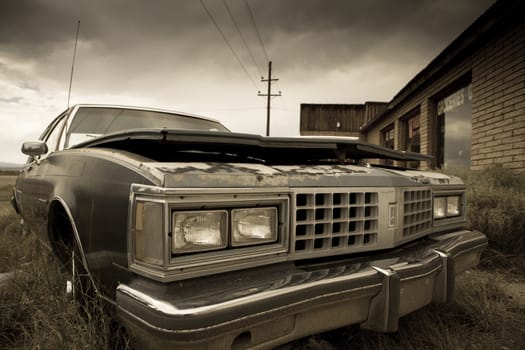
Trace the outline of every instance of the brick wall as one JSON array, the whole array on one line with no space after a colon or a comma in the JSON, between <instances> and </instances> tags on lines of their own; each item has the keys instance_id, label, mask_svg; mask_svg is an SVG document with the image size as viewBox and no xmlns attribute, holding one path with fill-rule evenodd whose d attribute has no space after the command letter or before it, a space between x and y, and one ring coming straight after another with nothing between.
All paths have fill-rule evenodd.
<instances>
[{"instance_id":1,"label":"brick wall","mask_svg":"<svg viewBox=\"0 0 525 350\"><path fill-rule=\"evenodd\" d=\"M498 40L493 40L487 43L483 49L483 54L476 57L472 72L473 96L472 107L472 169L479 169L495 163L501 163L506 167L525 172L525 21L509 30Z\"/></svg>"},{"instance_id":2,"label":"brick wall","mask_svg":"<svg viewBox=\"0 0 525 350\"><path fill-rule=\"evenodd\" d=\"M525 21L516 18L497 26L478 43L468 49L455 54L454 59L446 63L427 81L400 102L397 102L383 118L368 129L364 137L368 142L379 143L381 130L394 122L396 126L396 148L400 147L401 129L400 118L419 106L420 112L421 153L435 155L436 151L436 124L437 112L436 101L448 90L469 81L472 83L472 144L471 169L479 169L496 163L500 163L519 172L525 172ZM432 165L423 163L421 168L426 168Z\"/></svg>"}]
</instances>

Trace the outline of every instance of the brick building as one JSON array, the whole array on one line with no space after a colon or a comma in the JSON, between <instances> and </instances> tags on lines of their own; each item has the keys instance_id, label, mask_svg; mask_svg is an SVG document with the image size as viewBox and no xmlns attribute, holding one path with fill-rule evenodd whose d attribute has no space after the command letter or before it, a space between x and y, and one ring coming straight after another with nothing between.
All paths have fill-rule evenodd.
<instances>
[{"instance_id":1,"label":"brick building","mask_svg":"<svg viewBox=\"0 0 525 350\"><path fill-rule=\"evenodd\" d=\"M435 156L432 164L420 164L424 167L468 167L478 169L498 163L521 172L525 172L525 20L525 2L517 0L500 0L493 5L397 93L382 112L365 121L360 130L360 137L365 141L397 149L418 152ZM301 134L307 134L303 128L303 117L301 114Z\"/></svg>"}]
</instances>

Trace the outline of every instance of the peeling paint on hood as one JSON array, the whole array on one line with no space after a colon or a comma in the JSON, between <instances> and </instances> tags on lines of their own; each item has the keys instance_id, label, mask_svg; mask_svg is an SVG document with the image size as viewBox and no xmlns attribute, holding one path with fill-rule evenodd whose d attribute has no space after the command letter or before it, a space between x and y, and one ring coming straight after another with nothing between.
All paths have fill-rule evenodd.
<instances>
[{"instance_id":1,"label":"peeling paint on hood","mask_svg":"<svg viewBox=\"0 0 525 350\"><path fill-rule=\"evenodd\" d=\"M249 163L221 163L207 162L171 163L150 162L142 164L144 168L163 173L165 187L179 188L188 187L198 188L229 187L309 187L313 186L320 187L332 187L375 186L380 187L403 186L412 186L421 184L406 176L395 175L383 169L369 168L353 165L312 165L272 166Z\"/></svg>"},{"instance_id":2,"label":"peeling paint on hood","mask_svg":"<svg viewBox=\"0 0 525 350\"><path fill-rule=\"evenodd\" d=\"M246 163L216 163L208 162L210 163L188 162L180 163L174 162L159 162L155 163L145 163L146 166L152 167L166 173L176 174L189 173L196 173L200 172L205 173L237 173L242 172L251 173L257 175L275 175L282 174L278 170L271 167L260 164Z\"/></svg>"},{"instance_id":3,"label":"peeling paint on hood","mask_svg":"<svg viewBox=\"0 0 525 350\"><path fill-rule=\"evenodd\" d=\"M294 174L301 175L347 175L353 173L360 173L369 174L368 168L350 165L304 165L293 165L291 166L273 166L277 169L290 175Z\"/></svg>"},{"instance_id":4,"label":"peeling paint on hood","mask_svg":"<svg viewBox=\"0 0 525 350\"><path fill-rule=\"evenodd\" d=\"M441 184L456 185L462 185L463 181L459 177L443 174L444 173L413 170L388 170L389 172L403 176L409 177L413 180L419 182L423 184L430 184L437 185Z\"/></svg>"},{"instance_id":5,"label":"peeling paint on hood","mask_svg":"<svg viewBox=\"0 0 525 350\"><path fill-rule=\"evenodd\" d=\"M268 186L273 187L278 187L287 186L288 184L286 175L274 168L260 164L246 163L224 163L204 162L202 163L194 162L174 163L144 163L145 167L164 173L164 187L171 187L264 187Z\"/></svg>"}]
</instances>

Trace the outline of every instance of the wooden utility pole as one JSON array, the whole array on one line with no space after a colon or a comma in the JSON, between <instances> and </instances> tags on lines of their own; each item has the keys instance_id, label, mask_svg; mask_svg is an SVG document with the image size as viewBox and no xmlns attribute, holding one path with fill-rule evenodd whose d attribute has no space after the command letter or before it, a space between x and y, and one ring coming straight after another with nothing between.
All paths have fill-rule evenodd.
<instances>
[{"instance_id":1,"label":"wooden utility pole","mask_svg":"<svg viewBox=\"0 0 525 350\"><path fill-rule=\"evenodd\" d=\"M277 81L280 79L272 79L271 75L272 71L272 63L273 62L269 61L268 72L268 79L264 79L264 77L260 77L262 82L266 82L268 83L267 94L261 94L260 90L257 95L260 96L266 96L267 98L267 115L266 132L266 136L269 136L270 132L270 115L271 97L280 96L281 96L281 92L280 90L278 94L271 94L271 85L272 81Z\"/></svg>"}]
</instances>

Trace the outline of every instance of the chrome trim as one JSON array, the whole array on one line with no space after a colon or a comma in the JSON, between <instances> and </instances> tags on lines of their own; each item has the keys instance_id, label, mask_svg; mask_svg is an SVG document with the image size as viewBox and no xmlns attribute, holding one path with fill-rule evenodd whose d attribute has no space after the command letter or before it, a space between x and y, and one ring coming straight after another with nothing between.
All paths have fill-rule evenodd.
<instances>
[{"instance_id":1,"label":"chrome trim","mask_svg":"<svg viewBox=\"0 0 525 350\"><path fill-rule=\"evenodd\" d=\"M439 275L436 278L438 283L437 284L438 288L434 289L434 299L438 302L444 303L448 303L452 301L455 293L455 273L453 265L453 261L448 253L444 253L437 249L432 250L441 258L441 263L443 268Z\"/></svg>"},{"instance_id":2,"label":"chrome trim","mask_svg":"<svg viewBox=\"0 0 525 350\"><path fill-rule=\"evenodd\" d=\"M292 340L304 331L303 326L308 323L308 332L325 330L322 324L314 324L317 317L336 319L329 314L345 309L350 302L360 312L359 317L348 319L349 324L360 323L362 328L386 332L397 331L400 316L434 302L450 301L453 293L453 278L457 272L453 267L456 261L464 265L486 247L486 237L477 231L457 231L453 233L423 240L414 245L373 256L365 263L363 259L328 262L297 267L292 263L252 270L249 275L244 271L230 272L226 275L207 277L202 283L211 282L218 294L209 295L203 292L204 300L190 292L192 288L202 289L200 279L184 285L177 283L159 289L140 280L129 284L120 284L117 288L118 316L125 322L132 323L147 334L154 332L156 339L163 344L186 344L204 348L218 339L229 341L242 332L271 332L272 323L287 317L298 321L283 339ZM279 339L272 338L271 333L265 333L264 342L252 344L262 348L265 344L280 345ZM222 281L226 281L230 279L249 282L223 287ZM337 326L344 326L345 318L336 320ZM179 295L177 291L189 293L187 298ZM279 273L266 275L263 271L273 271ZM260 330L261 324L265 325L265 330Z\"/></svg>"},{"instance_id":3,"label":"chrome trim","mask_svg":"<svg viewBox=\"0 0 525 350\"><path fill-rule=\"evenodd\" d=\"M399 280L403 282L412 280L426 277L431 275L437 271L441 270L442 268L442 266L438 266L426 272L420 274L412 275L408 277L404 278L402 278Z\"/></svg>"},{"instance_id":4,"label":"chrome trim","mask_svg":"<svg viewBox=\"0 0 525 350\"><path fill-rule=\"evenodd\" d=\"M364 329L378 330L384 332L392 332L397 330L398 326L400 302L400 279L398 273L390 268L385 269L383 268L371 266L382 275L383 279L381 292L372 300L369 309L369 316L366 322L362 323L361 326Z\"/></svg>"},{"instance_id":5,"label":"chrome trim","mask_svg":"<svg viewBox=\"0 0 525 350\"><path fill-rule=\"evenodd\" d=\"M67 118L66 124L62 133L61 138L65 138L63 142L61 142L61 146L63 146L62 150L65 149L69 149L69 137L70 127L73 120L79 108L79 105L75 105L66 110L68 114L66 118Z\"/></svg>"},{"instance_id":6,"label":"chrome trim","mask_svg":"<svg viewBox=\"0 0 525 350\"><path fill-rule=\"evenodd\" d=\"M100 294L97 286L89 269L89 266L87 262L81 240L75 223L71 212L65 201L60 197L54 197L52 201L50 201L48 208L49 213L49 207L54 201L58 201L64 209L72 227L75 240L78 246L79 251L81 256L82 263L87 275L88 276L96 294Z\"/></svg>"},{"instance_id":7,"label":"chrome trim","mask_svg":"<svg viewBox=\"0 0 525 350\"><path fill-rule=\"evenodd\" d=\"M129 198L128 221L128 263L132 271L161 282L168 282L229 271L286 261L289 247L289 193L282 188L273 188L267 189L257 188L215 189L189 188L167 188L138 184L132 184ZM269 243L228 248L217 250L190 253L176 256L171 250L172 212L176 210L202 210L203 205L209 210L226 210L250 207L255 207L260 205L273 206L278 209L278 241ZM136 261L133 256L133 230L135 211L135 202L140 201L159 203L163 208L163 266L155 266Z\"/></svg>"},{"instance_id":8,"label":"chrome trim","mask_svg":"<svg viewBox=\"0 0 525 350\"><path fill-rule=\"evenodd\" d=\"M352 292L357 292L378 287L381 286L378 284L355 288L354 289L325 294L302 300L283 306L275 307L261 312L253 313L248 316L223 322L209 326L189 329L170 329L156 326L144 319L134 314L120 305L118 305L118 309L148 328L168 334L190 334L200 332L209 332L215 329L239 323L240 322L254 318L258 318L266 315L275 313L279 314L283 313L286 309L315 302L320 299L342 295ZM191 315L185 315L189 317Z\"/></svg>"},{"instance_id":9,"label":"chrome trim","mask_svg":"<svg viewBox=\"0 0 525 350\"><path fill-rule=\"evenodd\" d=\"M260 293L239 298L207 306L184 309L180 309L172 304L155 299L139 291L124 284L117 285L117 291L128 296L138 302L148 307L165 315L181 317L193 317L205 314L209 314L216 311L224 311L225 309L270 299L280 296L309 288L314 288L325 285L341 282L346 282L374 275L376 273L370 270L345 276L335 277L330 279L304 283L296 286L286 287L279 289L264 291ZM380 284L374 284L360 287L351 290L359 290L377 287ZM348 293L348 290L343 291Z\"/></svg>"},{"instance_id":10,"label":"chrome trim","mask_svg":"<svg viewBox=\"0 0 525 350\"><path fill-rule=\"evenodd\" d=\"M182 325L182 329L173 329L168 332L196 332L200 329L210 329L229 322L236 322L241 318L250 319L254 305L275 305L263 312L269 313L286 306L286 297L292 297L296 291L305 294L301 301L318 300L329 295L346 295L340 302L356 297L354 292L381 287L381 291L373 298L369 310L369 318L361 327L382 331L396 331L398 322L400 305L407 302L400 291L405 286L413 292L418 280L426 285L427 279L434 275L429 286L430 300L423 298L416 303L416 308L420 308L432 301L441 302L450 300L452 296L443 294L453 293L453 279L458 272L453 269L454 261L468 261L466 254L479 254L486 246L486 237L479 232L459 231L451 235L444 235L437 240L428 240L415 249L400 249L397 258L389 258L387 253L382 260L371 260L364 264L359 262L359 269L351 268L357 264L350 261L338 263L337 262L309 266L306 270L297 268L282 273L290 277L285 280L278 279L269 281L262 278L260 282L265 281L262 289L251 289L249 283L245 289L252 294L239 293L236 289L230 290L225 286L225 295L210 299L195 307L191 301L186 308L184 299L175 302L170 298L162 300L167 291L158 294L161 298L152 296L138 289L141 283L136 285L120 284L117 288L117 302L123 311L134 313L126 305L142 305L145 309L171 318ZM209 319L219 313L234 320L224 319L217 324L206 326L208 321L198 323L200 319ZM184 319L196 321L199 327L184 325ZM237 317L229 314L230 310L245 310ZM375 276L382 275L382 282L378 284ZM343 289L351 284L355 288ZM421 250L427 253L421 257ZM235 272L231 272L232 276L237 276ZM174 285L170 288L182 288ZM311 307L320 307L312 303ZM291 282L297 272L298 276ZM381 259L381 255L374 258ZM326 273L327 269L333 273Z\"/></svg>"},{"instance_id":11,"label":"chrome trim","mask_svg":"<svg viewBox=\"0 0 525 350\"><path fill-rule=\"evenodd\" d=\"M156 196L164 196L173 195L182 196L218 194L231 194L234 192L237 194L261 194L272 193L285 196L289 196L290 188L286 187L274 187L270 188L253 187L231 188L223 188L203 187L199 188L177 187L162 187L135 183L131 185L131 191L137 194L142 194Z\"/></svg>"}]
</instances>

